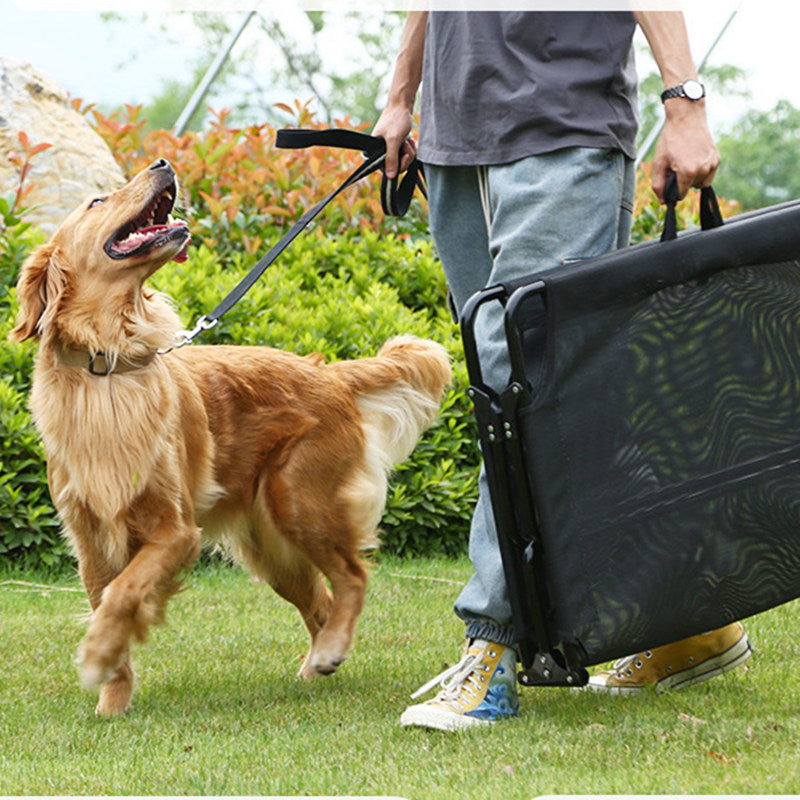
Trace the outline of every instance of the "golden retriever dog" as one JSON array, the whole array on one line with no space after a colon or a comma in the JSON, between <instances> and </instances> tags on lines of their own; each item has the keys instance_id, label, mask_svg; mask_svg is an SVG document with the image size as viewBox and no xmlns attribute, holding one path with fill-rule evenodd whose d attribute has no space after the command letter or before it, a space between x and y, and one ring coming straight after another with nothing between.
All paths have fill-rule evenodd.
<instances>
[{"instance_id":1,"label":"golden retriever dog","mask_svg":"<svg viewBox=\"0 0 800 800\"><path fill-rule=\"evenodd\" d=\"M312 641L299 674L306 678L333 673L351 649L355 624L363 606L367 576L359 550L374 544L386 498L388 470L408 456L437 413L450 373L448 358L439 344L407 336L389 340L374 357L328 364L319 356L302 357L264 346L190 346L165 353L183 327L167 299L144 284L166 261L187 259L188 227L170 217L178 189L171 164L160 159L111 196L89 200L71 214L51 239L25 261L18 284L19 316L11 337L17 340L39 338L30 406L45 447L50 493L78 558L80 574L93 611L78 657L83 685L101 688L96 712L110 716L130 709L134 678L130 657L131 639L143 641L150 626L164 620L166 603L200 552L201 536L228 547L234 558L298 608Z\"/></svg>"}]
</instances>

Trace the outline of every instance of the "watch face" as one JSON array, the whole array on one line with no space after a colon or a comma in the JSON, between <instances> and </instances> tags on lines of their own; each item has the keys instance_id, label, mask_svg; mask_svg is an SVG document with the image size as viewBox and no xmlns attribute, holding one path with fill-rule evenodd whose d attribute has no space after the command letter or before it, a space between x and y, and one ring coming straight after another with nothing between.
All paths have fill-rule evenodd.
<instances>
[{"instance_id":1,"label":"watch face","mask_svg":"<svg viewBox=\"0 0 800 800\"><path fill-rule=\"evenodd\" d=\"M687 98L694 100L700 100L704 95L704 88L698 81L692 80L687 80L683 85L684 92Z\"/></svg>"}]
</instances>

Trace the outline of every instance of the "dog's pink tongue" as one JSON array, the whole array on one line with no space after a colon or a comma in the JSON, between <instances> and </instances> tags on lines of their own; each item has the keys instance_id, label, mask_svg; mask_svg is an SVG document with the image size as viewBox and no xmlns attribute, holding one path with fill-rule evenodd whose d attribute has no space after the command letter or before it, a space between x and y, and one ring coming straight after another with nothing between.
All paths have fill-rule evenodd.
<instances>
[{"instance_id":1,"label":"dog's pink tongue","mask_svg":"<svg viewBox=\"0 0 800 800\"><path fill-rule=\"evenodd\" d=\"M187 261L188 257L188 245L192 238L189 236L185 244L176 256L174 256L172 260L178 263L183 263Z\"/></svg>"}]
</instances>

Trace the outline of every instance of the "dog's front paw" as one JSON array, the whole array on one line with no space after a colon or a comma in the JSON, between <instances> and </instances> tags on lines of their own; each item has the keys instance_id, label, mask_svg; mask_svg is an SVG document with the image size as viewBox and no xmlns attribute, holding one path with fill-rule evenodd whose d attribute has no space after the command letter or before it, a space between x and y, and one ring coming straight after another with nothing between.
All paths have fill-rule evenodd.
<instances>
[{"instance_id":1,"label":"dog's front paw","mask_svg":"<svg viewBox=\"0 0 800 800\"><path fill-rule=\"evenodd\" d=\"M119 715L130 711L132 707L131 702L131 686L120 686L113 681L104 685L101 690L100 697L95 712L98 716L110 717Z\"/></svg>"},{"instance_id":2,"label":"dog's front paw","mask_svg":"<svg viewBox=\"0 0 800 800\"><path fill-rule=\"evenodd\" d=\"M316 677L332 675L345 659L345 656L337 653L332 655L318 652L312 649L306 657L298 675L306 680L310 680Z\"/></svg>"}]
</instances>

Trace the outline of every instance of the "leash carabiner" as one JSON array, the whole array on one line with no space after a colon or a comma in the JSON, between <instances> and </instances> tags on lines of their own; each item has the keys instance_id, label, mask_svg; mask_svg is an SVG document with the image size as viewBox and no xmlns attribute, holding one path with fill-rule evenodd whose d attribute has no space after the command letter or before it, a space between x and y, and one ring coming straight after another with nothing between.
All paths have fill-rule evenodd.
<instances>
[{"instance_id":1,"label":"leash carabiner","mask_svg":"<svg viewBox=\"0 0 800 800\"><path fill-rule=\"evenodd\" d=\"M210 319L205 315L198 319L193 329L189 331L181 331L178 338L174 344L167 348L156 350L157 354L165 354L185 346L192 343L195 338L202 332L212 329L217 323L219 319Z\"/></svg>"}]
</instances>

